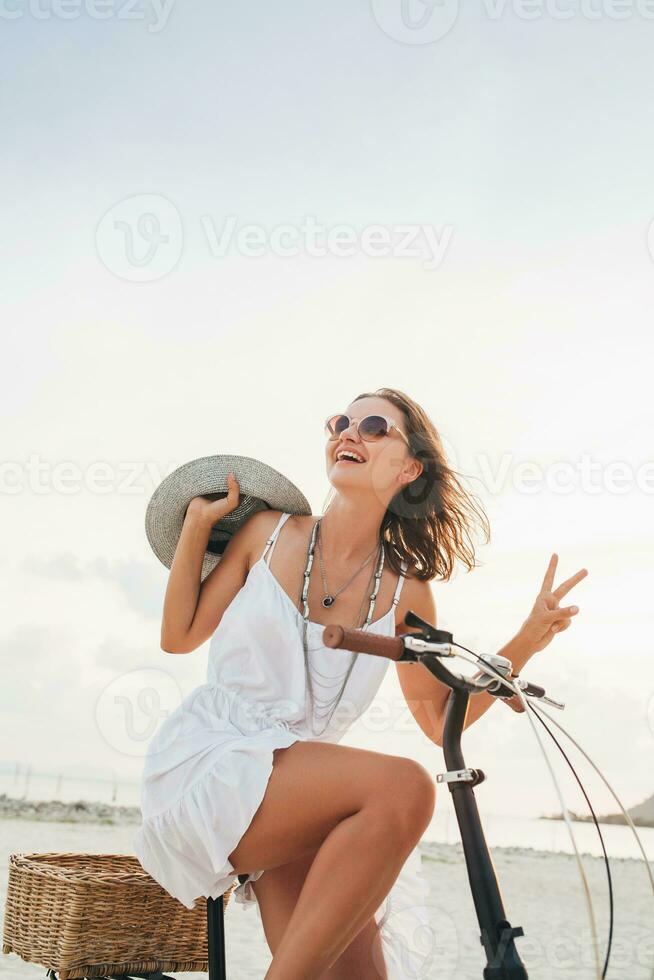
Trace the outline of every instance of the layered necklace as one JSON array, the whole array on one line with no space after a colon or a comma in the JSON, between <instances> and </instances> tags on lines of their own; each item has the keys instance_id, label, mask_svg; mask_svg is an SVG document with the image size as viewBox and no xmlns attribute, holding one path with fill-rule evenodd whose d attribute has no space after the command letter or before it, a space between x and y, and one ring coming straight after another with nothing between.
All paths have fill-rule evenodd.
<instances>
[{"instance_id":1,"label":"layered necklace","mask_svg":"<svg viewBox=\"0 0 654 980\"><path fill-rule=\"evenodd\" d=\"M319 537L321 519L314 524L308 548L302 593L303 611L303 630L302 630L305 672L311 707L311 726L315 735L322 735L327 728L342 696L349 677L359 654L350 653L350 662L339 690L333 697L323 698L315 695L311 669L309 665L308 636L309 611L308 600L309 581L314 558L316 542ZM340 595L368 563L373 554L378 550L379 556L376 567L370 579L356 618L351 628L363 628L358 625L369 587L374 578L374 585L369 597L369 607L364 627L371 623L384 565L384 549L382 543L378 543L362 564L345 584L334 593L330 592L327 584L323 560L322 540L320 537L320 566L324 593L321 604L326 608L332 606ZM313 673L323 678L322 682L317 679L316 684L320 687L328 688L334 686L325 682L334 678L319 671L314 666ZM313 722L317 715L322 720L329 711L326 723L320 732L316 732Z\"/></svg>"}]
</instances>

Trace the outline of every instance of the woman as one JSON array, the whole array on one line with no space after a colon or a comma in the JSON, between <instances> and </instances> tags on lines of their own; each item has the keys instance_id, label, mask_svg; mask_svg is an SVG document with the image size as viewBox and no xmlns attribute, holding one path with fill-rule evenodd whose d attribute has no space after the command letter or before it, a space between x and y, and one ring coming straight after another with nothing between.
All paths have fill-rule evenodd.
<instances>
[{"instance_id":1,"label":"woman","mask_svg":"<svg viewBox=\"0 0 654 980\"><path fill-rule=\"evenodd\" d=\"M392 635L407 631L403 618L408 609L436 625L431 578L450 578L456 558L470 569L476 566L469 531L477 518L488 535L487 519L448 467L438 433L424 411L400 390L385 388L360 395L326 426L325 462L332 498L322 518L261 510L239 527L220 562L200 585L201 567L211 527L239 504L239 487L232 476L227 497L214 501L198 496L189 505L171 569L164 604L161 645L169 653L190 653L211 637L208 677L160 727L148 749L142 792L143 823L134 842L142 864L163 886L191 908L194 896L222 894L238 873L237 901L257 903L272 958L265 980L403 980L405 973L385 956L380 911L387 896L404 878L435 807L435 784L429 772L413 760L337 744L347 728L371 703L391 661L327 648L321 643L323 627L333 622ZM516 672L570 622L577 607L559 608L560 598L587 572L583 569L552 592L556 559L553 555L535 606L515 637L500 652L511 659ZM448 688L416 665L396 664L400 684L416 723L439 746ZM466 725L474 723L494 702L491 694L471 698Z\"/></svg>"}]
</instances>

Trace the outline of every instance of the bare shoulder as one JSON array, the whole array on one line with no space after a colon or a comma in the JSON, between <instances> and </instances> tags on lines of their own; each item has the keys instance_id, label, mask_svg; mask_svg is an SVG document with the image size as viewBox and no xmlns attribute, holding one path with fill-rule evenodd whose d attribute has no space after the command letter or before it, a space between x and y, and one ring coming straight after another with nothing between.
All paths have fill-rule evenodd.
<instances>
[{"instance_id":1,"label":"bare shoulder","mask_svg":"<svg viewBox=\"0 0 654 980\"><path fill-rule=\"evenodd\" d=\"M247 536L247 567L248 571L258 559L263 551L266 542L278 523L283 513L281 510L265 509L255 512L242 526Z\"/></svg>"},{"instance_id":2,"label":"bare shoulder","mask_svg":"<svg viewBox=\"0 0 654 980\"><path fill-rule=\"evenodd\" d=\"M264 510L252 515L241 523L231 538L220 560L204 579L201 585L194 615L184 638L176 642L174 647L167 647L165 652L178 653L190 653L213 635L227 608L246 583L253 562L252 557L259 547L262 551L265 543L281 516L282 511Z\"/></svg>"},{"instance_id":3,"label":"bare shoulder","mask_svg":"<svg viewBox=\"0 0 654 980\"><path fill-rule=\"evenodd\" d=\"M267 540L273 532L284 512L280 510L266 509L257 512L246 522L248 529L248 569L258 560L262 553ZM310 515L290 514L284 524L284 537L292 539L291 550L295 544L301 544L310 533L313 524L318 518ZM285 549L289 548L287 543Z\"/></svg>"}]
</instances>

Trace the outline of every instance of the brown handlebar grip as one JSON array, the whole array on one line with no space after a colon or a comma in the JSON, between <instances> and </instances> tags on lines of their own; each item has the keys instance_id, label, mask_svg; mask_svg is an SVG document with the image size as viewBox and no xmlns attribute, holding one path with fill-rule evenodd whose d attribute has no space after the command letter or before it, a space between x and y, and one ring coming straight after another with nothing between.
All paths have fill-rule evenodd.
<instances>
[{"instance_id":1,"label":"brown handlebar grip","mask_svg":"<svg viewBox=\"0 0 654 980\"><path fill-rule=\"evenodd\" d=\"M360 652L384 657L396 661L400 660L404 651L404 647L402 639L398 637L391 637L380 634L371 633L365 630L345 628L336 624L331 624L323 630L323 641L326 646L332 648L343 648L352 652Z\"/></svg>"}]
</instances>

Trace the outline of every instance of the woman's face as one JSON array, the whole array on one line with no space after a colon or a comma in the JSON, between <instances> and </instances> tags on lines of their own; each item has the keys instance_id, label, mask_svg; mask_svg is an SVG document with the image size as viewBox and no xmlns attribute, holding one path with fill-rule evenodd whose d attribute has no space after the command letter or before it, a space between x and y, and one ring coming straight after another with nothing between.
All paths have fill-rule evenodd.
<instances>
[{"instance_id":1,"label":"woman's face","mask_svg":"<svg viewBox=\"0 0 654 980\"><path fill-rule=\"evenodd\" d=\"M326 438L325 452L327 476L334 488L345 495L354 493L358 496L368 494L375 495L384 507L403 486L419 475L423 465L412 458L409 448L397 431L391 428L388 435L377 441L367 441L361 438L354 423L368 415L381 415L392 420L406 436L404 413L382 397L366 397L349 404L341 411L351 419L350 426L333 439ZM339 462L337 456L344 449L352 450L363 458L363 462Z\"/></svg>"}]
</instances>

